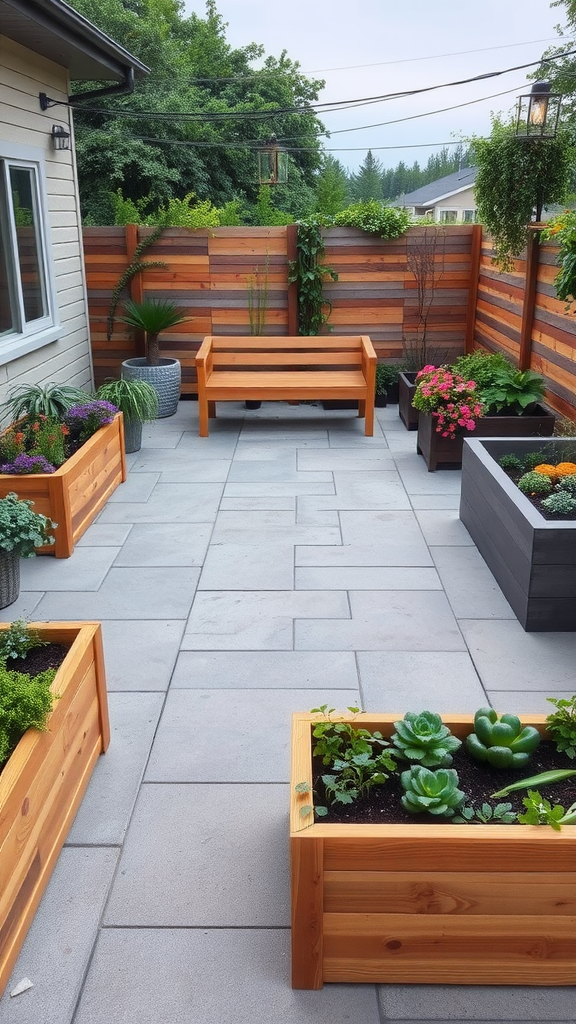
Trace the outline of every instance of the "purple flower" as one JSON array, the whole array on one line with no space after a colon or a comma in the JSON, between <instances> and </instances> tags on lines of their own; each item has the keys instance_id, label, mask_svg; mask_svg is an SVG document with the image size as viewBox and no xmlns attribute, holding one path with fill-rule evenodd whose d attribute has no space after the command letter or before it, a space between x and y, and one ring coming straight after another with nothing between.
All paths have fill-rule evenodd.
<instances>
[{"instance_id":1,"label":"purple flower","mask_svg":"<svg viewBox=\"0 0 576 1024\"><path fill-rule=\"evenodd\" d=\"M29 455L25 453L21 453L14 459L13 463L8 463L0 466L0 472L10 474L18 474L22 475L44 473L54 473L56 468L42 455Z\"/></svg>"},{"instance_id":2,"label":"purple flower","mask_svg":"<svg viewBox=\"0 0 576 1024\"><path fill-rule=\"evenodd\" d=\"M97 419L102 426L111 423L119 409L110 402L103 400L95 400L90 402L72 406L67 410L66 417L67 421L74 422L78 425L93 418Z\"/></svg>"}]
</instances>

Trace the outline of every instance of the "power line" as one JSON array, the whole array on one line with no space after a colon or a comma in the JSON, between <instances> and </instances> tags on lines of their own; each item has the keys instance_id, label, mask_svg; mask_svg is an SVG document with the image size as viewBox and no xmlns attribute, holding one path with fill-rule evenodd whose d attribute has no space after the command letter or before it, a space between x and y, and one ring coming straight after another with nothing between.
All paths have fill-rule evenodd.
<instances>
[{"instance_id":1,"label":"power line","mask_svg":"<svg viewBox=\"0 0 576 1024\"><path fill-rule=\"evenodd\" d=\"M260 141L257 145L253 140L244 142L217 142L195 141L165 139L138 135L128 137L134 140L153 143L195 148L243 149L252 152L257 152L261 145ZM382 146L370 146L371 151L429 148L462 145L452 140L445 142L426 143L418 144L405 144ZM366 146L361 147L329 147L324 149L325 152L366 152ZM310 147L284 147L287 152L317 152Z\"/></svg>"},{"instance_id":2,"label":"power line","mask_svg":"<svg viewBox=\"0 0 576 1024\"><path fill-rule=\"evenodd\" d=\"M301 107L277 108L271 110L222 112L182 113L147 111L135 111L124 108L100 108L76 106L75 110L125 117L145 117L157 120L168 120L193 121L198 120L215 122L236 119L260 120L281 115L309 113L328 113L355 108L359 106L419 95L424 93L481 81L539 65L544 63L540 60L497 71L485 73L468 78L421 88L357 99L305 105ZM576 49L546 59L546 63L576 54Z\"/></svg>"}]
</instances>

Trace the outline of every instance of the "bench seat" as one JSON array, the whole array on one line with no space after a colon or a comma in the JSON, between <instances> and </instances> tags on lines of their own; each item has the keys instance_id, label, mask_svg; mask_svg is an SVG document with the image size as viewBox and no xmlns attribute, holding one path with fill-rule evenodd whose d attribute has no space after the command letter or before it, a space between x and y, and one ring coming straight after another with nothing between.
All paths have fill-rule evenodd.
<instances>
[{"instance_id":1,"label":"bench seat","mask_svg":"<svg viewBox=\"0 0 576 1024\"><path fill-rule=\"evenodd\" d=\"M208 436L208 419L216 414L216 401L346 399L359 401L359 415L365 417L365 433L371 437L373 430L376 355L369 338L365 336L335 337L222 337L210 336L205 338L196 358L200 427L200 436Z\"/></svg>"}]
</instances>

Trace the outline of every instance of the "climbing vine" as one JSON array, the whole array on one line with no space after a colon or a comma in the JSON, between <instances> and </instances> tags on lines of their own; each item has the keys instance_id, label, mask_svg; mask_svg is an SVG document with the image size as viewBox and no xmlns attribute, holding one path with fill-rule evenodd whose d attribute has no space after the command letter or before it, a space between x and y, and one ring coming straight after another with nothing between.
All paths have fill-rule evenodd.
<instances>
[{"instance_id":1,"label":"climbing vine","mask_svg":"<svg viewBox=\"0 0 576 1024\"><path fill-rule=\"evenodd\" d=\"M318 335L323 325L328 321L331 310L331 302L323 295L323 283L328 276L334 281L338 281L338 273L332 268L320 262L326 253L321 231L323 224L322 218L312 217L297 223L297 258L289 264L289 283L296 282L298 291L299 335Z\"/></svg>"},{"instance_id":2,"label":"climbing vine","mask_svg":"<svg viewBox=\"0 0 576 1024\"><path fill-rule=\"evenodd\" d=\"M162 261L142 261L142 254L158 240L166 225L162 224L157 226L150 235L142 239L135 249L132 259L117 283L112 293L107 320L107 341L111 340L117 306L122 292L137 273L153 268L165 268L166 264Z\"/></svg>"}]
</instances>

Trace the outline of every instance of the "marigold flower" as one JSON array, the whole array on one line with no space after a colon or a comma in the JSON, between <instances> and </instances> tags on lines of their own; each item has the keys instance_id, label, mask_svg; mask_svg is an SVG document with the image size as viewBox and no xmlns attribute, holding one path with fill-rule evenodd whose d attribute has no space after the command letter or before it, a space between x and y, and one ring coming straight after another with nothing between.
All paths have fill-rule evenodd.
<instances>
[{"instance_id":1,"label":"marigold flower","mask_svg":"<svg viewBox=\"0 0 576 1024\"><path fill-rule=\"evenodd\" d=\"M555 469L557 477L576 475L576 464L569 462L561 462L556 465Z\"/></svg>"},{"instance_id":2,"label":"marigold flower","mask_svg":"<svg viewBox=\"0 0 576 1024\"><path fill-rule=\"evenodd\" d=\"M541 474L550 478L550 480L555 480L557 473L557 469L554 465L548 464L540 464L534 467L534 472Z\"/></svg>"}]
</instances>

